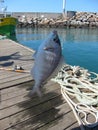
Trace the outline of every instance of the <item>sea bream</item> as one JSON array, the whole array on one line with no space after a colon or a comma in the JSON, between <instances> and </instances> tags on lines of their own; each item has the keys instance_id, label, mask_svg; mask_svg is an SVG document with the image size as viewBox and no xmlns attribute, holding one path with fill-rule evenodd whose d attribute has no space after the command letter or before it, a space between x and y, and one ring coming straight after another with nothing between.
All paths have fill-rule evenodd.
<instances>
[{"instance_id":1,"label":"sea bream","mask_svg":"<svg viewBox=\"0 0 98 130\"><path fill-rule=\"evenodd\" d=\"M46 40L39 46L38 50L34 55L34 60L35 58L34 65L31 70L31 74L35 81L35 83L31 92L31 94L37 93L39 97L40 95L41 97L41 93L40 88L43 83L44 82L50 77L57 67L59 63L62 56L61 45L61 43L57 33L58 32L54 30L54 31L51 32Z\"/></svg>"}]
</instances>

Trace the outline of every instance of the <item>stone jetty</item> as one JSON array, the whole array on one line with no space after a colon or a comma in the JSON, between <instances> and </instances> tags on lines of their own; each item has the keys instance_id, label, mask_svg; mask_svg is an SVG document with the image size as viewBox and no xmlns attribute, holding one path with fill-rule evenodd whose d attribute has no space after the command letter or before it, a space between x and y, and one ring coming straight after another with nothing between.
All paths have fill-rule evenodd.
<instances>
[{"instance_id":1,"label":"stone jetty","mask_svg":"<svg viewBox=\"0 0 98 130\"><path fill-rule=\"evenodd\" d=\"M98 27L98 13L93 13L81 12L77 12L79 13L75 13L77 14L70 19L68 21L69 26L76 27L81 27L79 28L84 27Z\"/></svg>"},{"instance_id":2,"label":"stone jetty","mask_svg":"<svg viewBox=\"0 0 98 130\"><path fill-rule=\"evenodd\" d=\"M85 27L83 28L87 27L94 28L98 27L98 13L86 12L75 12L73 16L69 17L66 13L65 16L61 13L58 14L57 17L48 17L48 14L47 16L41 15L29 17L29 14L28 16L24 14L25 15L20 15L18 18L19 23L18 23L17 27L21 27L19 28L26 27L61 27L59 28L63 27L62 28L66 27L71 28L81 28Z\"/></svg>"}]
</instances>

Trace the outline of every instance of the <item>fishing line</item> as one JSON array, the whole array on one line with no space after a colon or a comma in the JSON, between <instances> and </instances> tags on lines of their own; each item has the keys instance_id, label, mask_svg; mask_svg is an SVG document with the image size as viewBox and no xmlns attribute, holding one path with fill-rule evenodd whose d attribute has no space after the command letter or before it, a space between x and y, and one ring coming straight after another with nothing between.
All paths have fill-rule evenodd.
<instances>
[{"instance_id":1,"label":"fishing line","mask_svg":"<svg viewBox=\"0 0 98 130\"><path fill-rule=\"evenodd\" d=\"M16 66L11 68L9 67L10 68L5 67L1 67L0 70L10 71L14 72L25 73L30 73L30 71L22 69L24 68L18 65L14 65Z\"/></svg>"}]
</instances>

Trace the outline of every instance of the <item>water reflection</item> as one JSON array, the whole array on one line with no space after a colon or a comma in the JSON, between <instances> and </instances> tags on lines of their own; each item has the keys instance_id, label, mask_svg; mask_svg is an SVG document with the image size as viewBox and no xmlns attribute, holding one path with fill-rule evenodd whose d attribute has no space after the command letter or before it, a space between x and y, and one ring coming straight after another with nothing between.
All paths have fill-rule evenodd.
<instances>
[{"instance_id":1,"label":"water reflection","mask_svg":"<svg viewBox=\"0 0 98 130\"><path fill-rule=\"evenodd\" d=\"M64 42L65 41L71 41L75 42L82 41L93 41L91 40L95 41L93 40L97 41L96 40L98 41L98 29L86 29L88 28L84 29L59 29L61 28L55 30L59 31L58 32L60 36L62 41ZM23 41L28 40L26 41L31 40L43 39L54 29L56 28L24 28L20 29L22 28L17 28L16 33L17 31L17 36L18 40L25 40Z\"/></svg>"}]
</instances>

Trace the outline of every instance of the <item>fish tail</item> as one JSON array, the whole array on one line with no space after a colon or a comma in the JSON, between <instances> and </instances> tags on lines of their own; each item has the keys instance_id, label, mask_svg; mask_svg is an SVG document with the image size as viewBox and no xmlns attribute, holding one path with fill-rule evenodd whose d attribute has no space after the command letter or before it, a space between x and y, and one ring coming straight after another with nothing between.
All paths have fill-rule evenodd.
<instances>
[{"instance_id":1,"label":"fish tail","mask_svg":"<svg viewBox=\"0 0 98 130\"><path fill-rule=\"evenodd\" d=\"M34 86L30 93L32 95L36 93L39 97L42 97L42 92L41 94L40 87L38 86Z\"/></svg>"}]
</instances>

